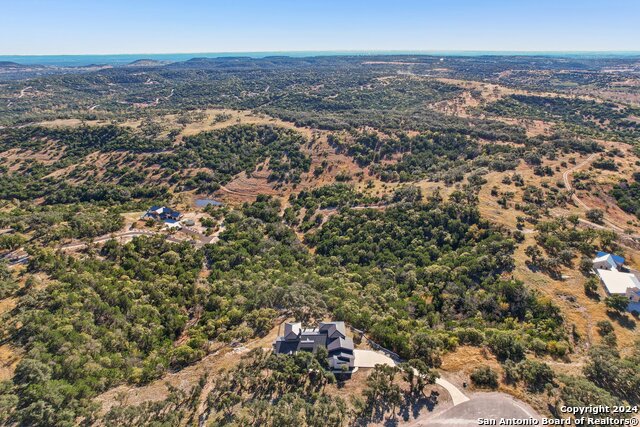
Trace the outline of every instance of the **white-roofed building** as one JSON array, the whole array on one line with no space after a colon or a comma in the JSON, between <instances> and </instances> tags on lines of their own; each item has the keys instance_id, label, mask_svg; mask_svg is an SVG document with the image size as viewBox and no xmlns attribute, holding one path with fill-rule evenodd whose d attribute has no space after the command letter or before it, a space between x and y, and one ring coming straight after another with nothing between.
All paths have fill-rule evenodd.
<instances>
[{"instance_id":1,"label":"white-roofed building","mask_svg":"<svg viewBox=\"0 0 640 427\"><path fill-rule=\"evenodd\" d=\"M164 223L164 228L168 230L178 230L182 228L182 224L178 221L174 220L165 220Z\"/></svg>"},{"instance_id":2,"label":"white-roofed building","mask_svg":"<svg viewBox=\"0 0 640 427\"><path fill-rule=\"evenodd\" d=\"M611 254L608 253L593 259L593 268L597 270L617 270L619 267L614 258Z\"/></svg>"},{"instance_id":3,"label":"white-roofed building","mask_svg":"<svg viewBox=\"0 0 640 427\"><path fill-rule=\"evenodd\" d=\"M628 311L636 312L640 312L640 272L629 270L624 265L624 258L614 254L603 252L598 252L592 261L594 270L598 276L608 295L623 295L629 300Z\"/></svg>"},{"instance_id":4,"label":"white-roofed building","mask_svg":"<svg viewBox=\"0 0 640 427\"><path fill-rule=\"evenodd\" d=\"M640 282L634 273L621 272L617 270L612 270L598 269L597 273L606 290L609 295L627 295L631 292L635 292L640 291Z\"/></svg>"}]
</instances>

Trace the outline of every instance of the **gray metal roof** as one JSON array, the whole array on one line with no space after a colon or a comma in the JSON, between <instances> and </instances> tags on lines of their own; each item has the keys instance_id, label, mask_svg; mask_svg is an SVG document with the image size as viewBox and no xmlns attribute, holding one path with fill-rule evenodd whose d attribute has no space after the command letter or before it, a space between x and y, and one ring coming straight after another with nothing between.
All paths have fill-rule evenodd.
<instances>
[{"instance_id":1,"label":"gray metal roof","mask_svg":"<svg viewBox=\"0 0 640 427\"><path fill-rule=\"evenodd\" d=\"M346 330L344 322L339 321L337 322L324 322L320 323L318 330L321 331L327 331L329 336L333 336L337 330L342 337L346 337Z\"/></svg>"},{"instance_id":2,"label":"gray metal roof","mask_svg":"<svg viewBox=\"0 0 640 427\"><path fill-rule=\"evenodd\" d=\"M355 357L353 356L354 344L352 339L346 337L346 330L344 322L325 322L320 324L317 329L302 329L301 323L286 323L284 329L284 336L278 337L274 343L274 351L279 354L291 354L301 351L311 351L315 353L320 347L326 347L330 355L329 360L329 366L333 369L341 369L342 365L346 365L353 370Z\"/></svg>"},{"instance_id":3,"label":"gray metal roof","mask_svg":"<svg viewBox=\"0 0 640 427\"><path fill-rule=\"evenodd\" d=\"M327 345L327 350L330 352L340 349L353 351L354 347L353 339L349 338L337 338L330 341Z\"/></svg>"}]
</instances>

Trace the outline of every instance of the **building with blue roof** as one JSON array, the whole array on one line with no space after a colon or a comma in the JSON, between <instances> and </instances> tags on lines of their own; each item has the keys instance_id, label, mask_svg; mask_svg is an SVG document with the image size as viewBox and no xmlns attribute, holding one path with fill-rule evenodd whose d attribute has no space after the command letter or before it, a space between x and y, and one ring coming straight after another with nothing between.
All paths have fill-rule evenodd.
<instances>
[{"instance_id":1,"label":"building with blue roof","mask_svg":"<svg viewBox=\"0 0 640 427\"><path fill-rule=\"evenodd\" d=\"M599 258L605 256L610 255L619 267L623 266L625 262L625 258L618 255L600 251L599 250L596 254L596 258Z\"/></svg>"},{"instance_id":2,"label":"building with blue roof","mask_svg":"<svg viewBox=\"0 0 640 427\"><path fill-rule=\"evenodd\" d=\"M626 310L640 313L640 273L627 269L624 265L625 259L617 255L605 252L598 252L592 262L594 271L598 276L608 296L609 295L623 295L630 301Z\"/></svg>"}]
</instances>

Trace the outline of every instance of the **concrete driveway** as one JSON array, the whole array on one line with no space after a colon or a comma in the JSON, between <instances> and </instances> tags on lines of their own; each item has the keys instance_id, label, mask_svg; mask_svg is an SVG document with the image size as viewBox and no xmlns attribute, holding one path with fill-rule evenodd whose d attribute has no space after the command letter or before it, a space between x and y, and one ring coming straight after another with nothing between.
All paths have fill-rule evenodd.
<instances>
[{"instance_id":1,"label":"concrete driveway","mask_svg":"<svg viewBox=\"0 0 640 427\"><path fill-rule=\"evenodd\" d=\"M372 368L379 364L381 365L396 366L396 363L389 357L382 353L370 350L363 350L355 349L354 352L355 359L354 362L355 366L359 368Z\"/></svg>"},{"instance_id":2,"label":"concrete driveway","mask_svg":"<svg viewBox=\"0 0 640 427\"><path fill-rule=\"evenodd\" d=\"M361 350L355 349L354 354L355 358L354 363L357 368L372 368L379 364L381 365L396 366L396 362L386 355L377 351L367 350ZM445 388L451 397L453 405L458 405L469 400L469 398L465 395L454 385L443 378L438 378L435 383Z\"/></svg>"},{"instance_id":3,"label":"concrete driveway","mask_svg":"<svg viewBox=\"0 0 640 427\"><path fill-rule=\"evenodd\" d=\"M474 393L471 399L453 384L443 378L438 378L435 383L443 388L450 394L453 406L435 417L416 421L406 424L412 427L428 426L433 427L449 427L453 426L468 427L478 427L478 418L495 419L498 425L501 418L527 419L532 418L540 420L540 416L530 407L506 394L495 392ZM373 368L377 364L392 366L396 366L394 360L382 353L370 350L361 350L355 349L354 354L355 358L354 363L357 368Z\"/></svg>"},{"instance_id":4,"label":"concrete driveway","mask_svg":"<svg viewBox=\"0 0 640 427\"><path fill-rule=\"evenodd\" d=\"M453 426L466 427L476 427L480 425L478 419L485 419L496 420L496 424L499 425L501 419L512 419L525 420L532 419L541 420L540 416L531 408L527 405L514 399L510 396L502 393L493 392L491 393L483 393L475 395L472 399L455 406L445 411L434 418L418 421L408 425L414 427L428 426L431 427L449 427Z\"/></svg>"}]
</instances>

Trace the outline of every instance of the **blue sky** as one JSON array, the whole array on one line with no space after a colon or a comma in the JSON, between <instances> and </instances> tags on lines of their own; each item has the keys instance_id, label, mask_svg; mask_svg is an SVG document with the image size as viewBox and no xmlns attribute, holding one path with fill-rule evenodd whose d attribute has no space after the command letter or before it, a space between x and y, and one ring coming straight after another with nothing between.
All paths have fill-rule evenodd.
<instances>
[{"instance_id":1,"label":"blue sky","mask_svg":"<svg viewBox=\"0 0 640 427\"><path fill-rule=\"evenodd\" d=\"M0 0L0 55L144 53L366 50L471 50L542 51L640 51L640 0L388 0L237 0L233 1L197 0Z\"/></svg>"}]
</instances>

